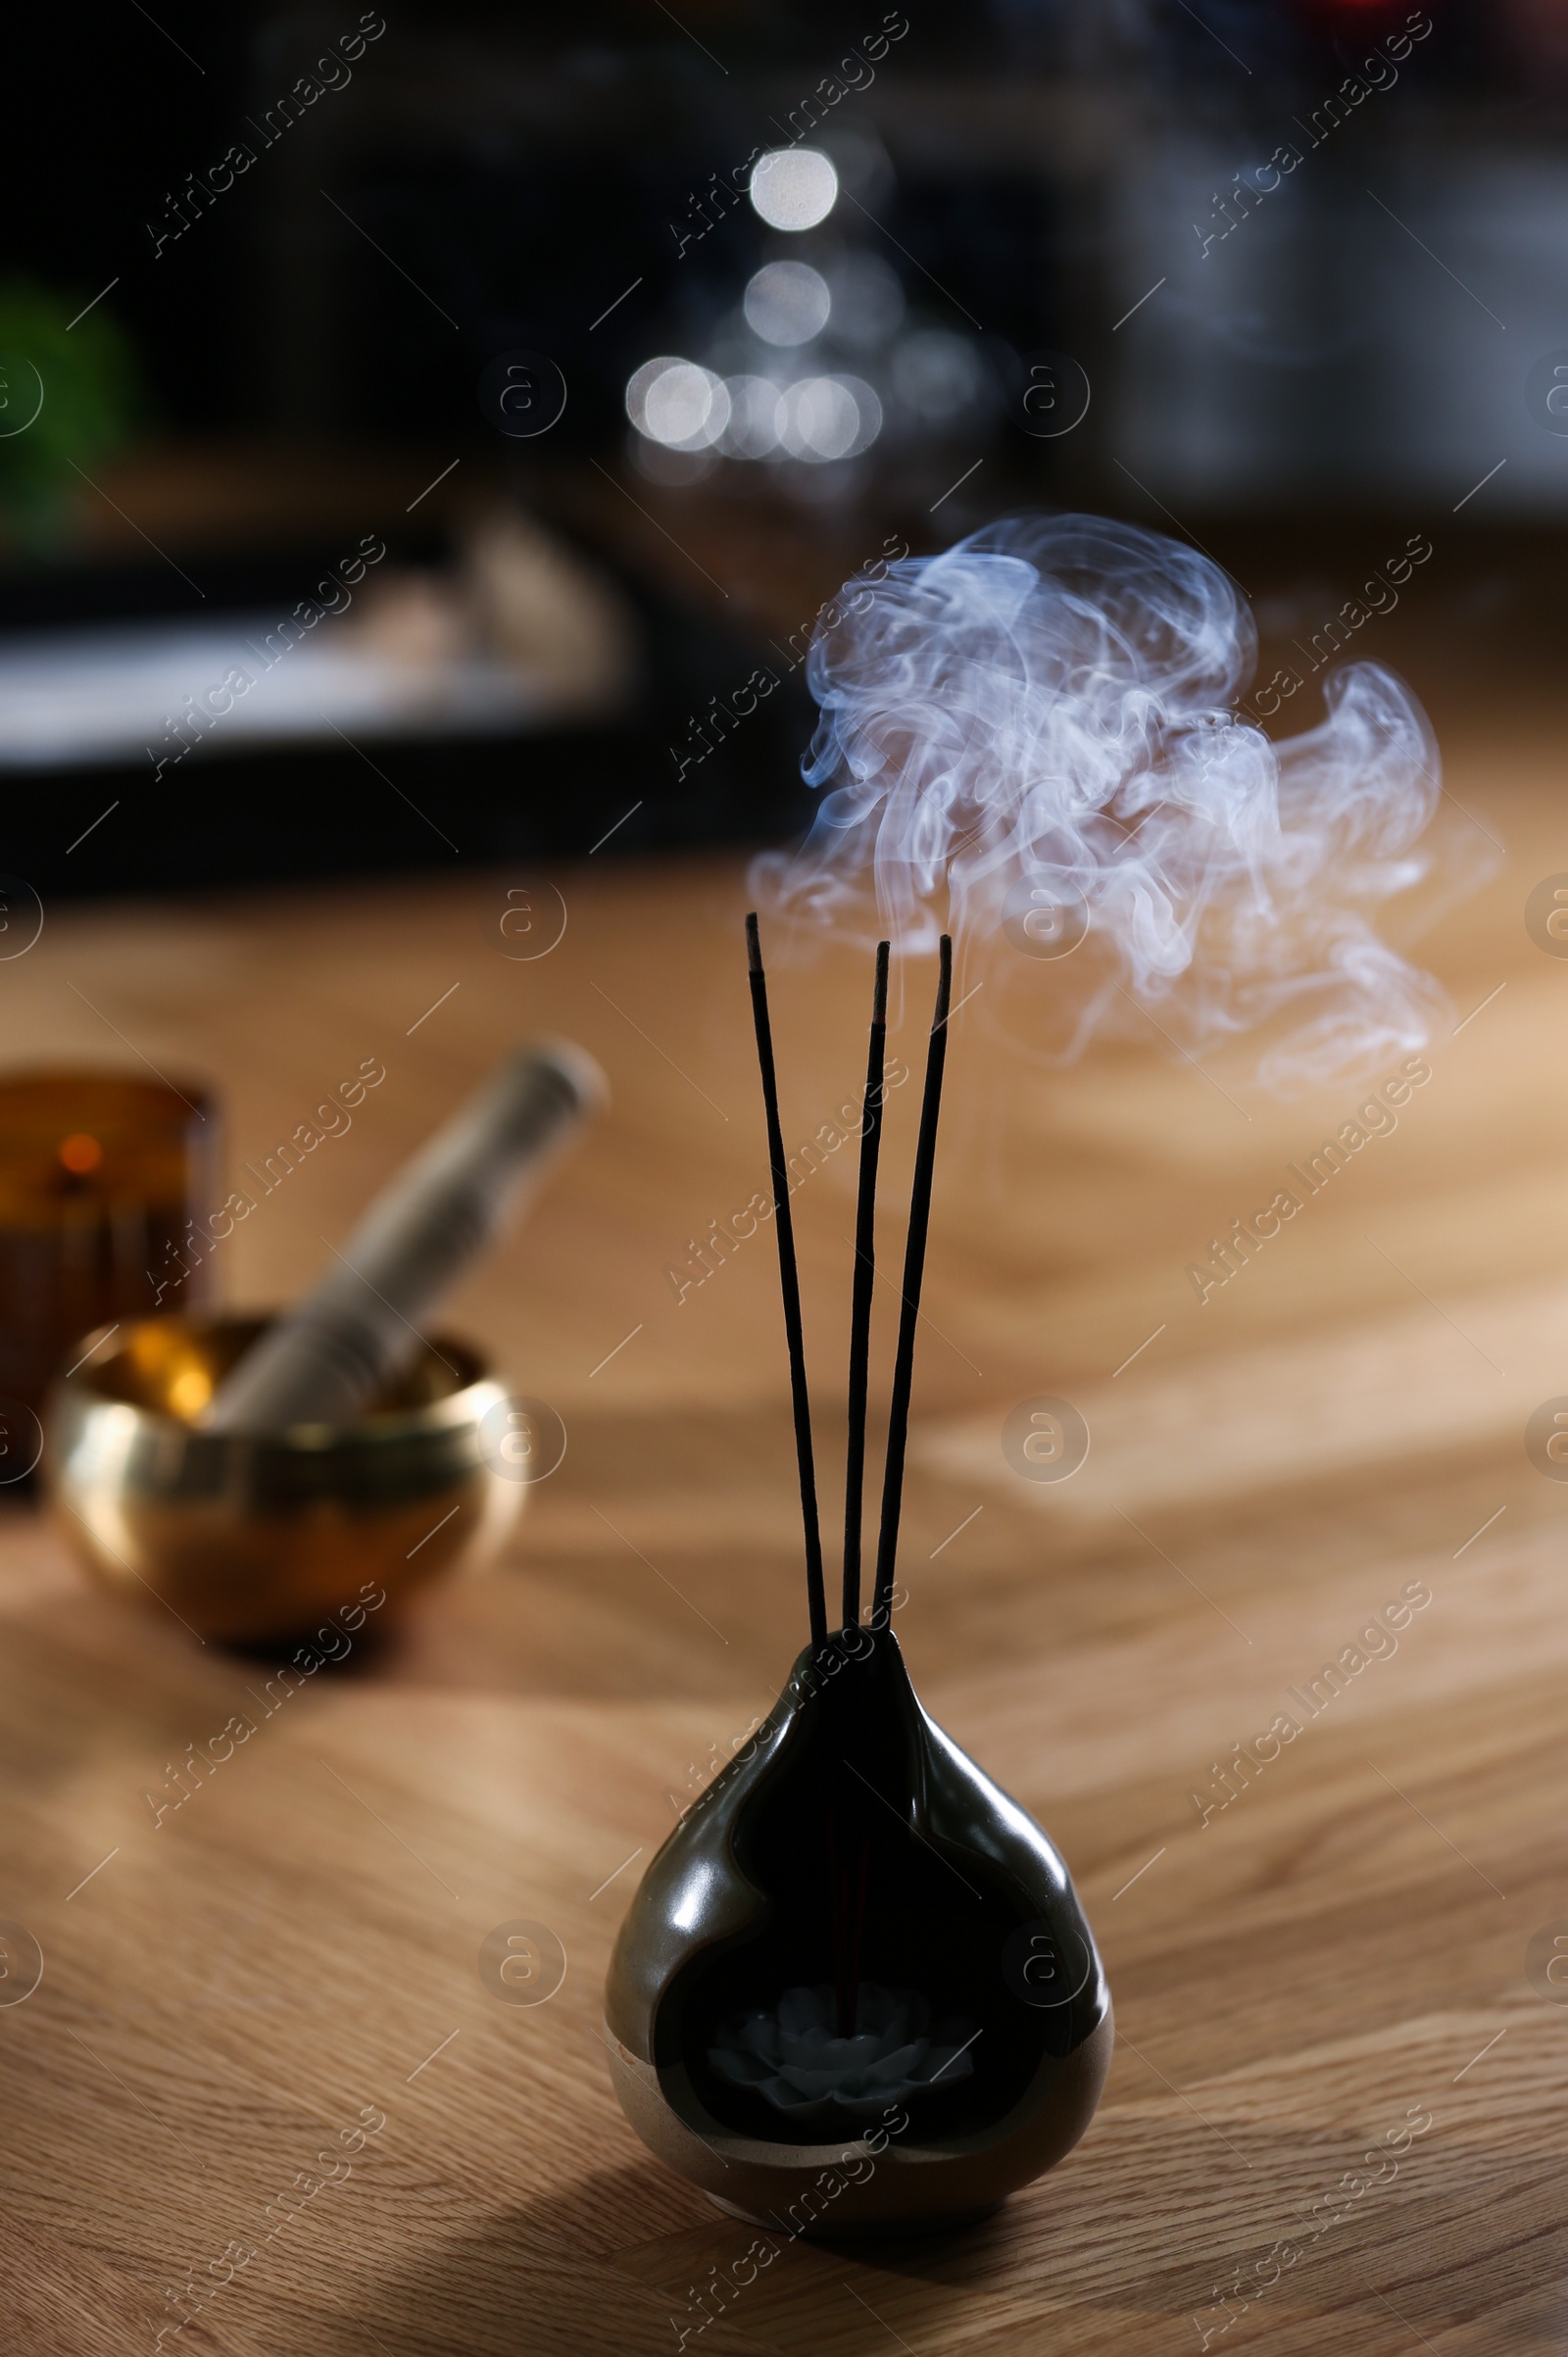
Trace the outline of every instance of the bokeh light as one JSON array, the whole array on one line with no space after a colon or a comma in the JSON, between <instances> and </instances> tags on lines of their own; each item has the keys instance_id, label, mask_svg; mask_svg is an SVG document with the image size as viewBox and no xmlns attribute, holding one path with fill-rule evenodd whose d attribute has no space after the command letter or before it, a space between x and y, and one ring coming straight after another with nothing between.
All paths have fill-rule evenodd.
<instances>
[{"instance_id":1,"label":"bokeh light","mask_svg":"<svg viewBox=\"0 0 1568 2357\"><path fill-rule=\"evenodd\" d=\"M832 296L823 275L808 265L789 260L767 264L754 274L745 289L744 312L748 325L760 340L779 347L796 347L810 341L826 324L832 310Z\"/></svg>"},{"instance_id":2,"label":"bokeh light","mask_svg":"<svg viewBox=\"0 0 1568 2357\"><path fill-rule=\"evenodd\" d=\"M671 355L645 362L633 374L626 388L625 407L635 428L650 440L677 451L700 451L717 442L730 420L730 397L721 378L697 364Z\"/></svg>"},{"instance_id":3,"label":"bokeh light","mask_svg":"<svg viewBox=\"0 0 1568 2357\"><path fill-rule=\"evenodd\" d=\"M821 375L799 380L787 389L779 405L780 440L791 455L813 463L854 457L869 446L881 429L883 409L872 387L856 377Z\"/></svg>"},{"instance_id":4,"label":"bokeh light","mask_svg":"<svg viewBox=\"0 0 1568 2357\"><path fill-rule=\"evenodd\" d=\"M833 164L825 154L811 149L789 149L770 152L761 157L754 170L750 183L751 202L758 213L771 227L797 233L817 224L829 215L838 196L839 179Z\"/></svg>"},{"instance_id":5,"label":"bokeh light","mask_svg":"<svg viewBox=\"0 0 1568 2357\"><path fill-rule=\"evenodd\" d=\"M719 446L725 456L748 460L764 459L778 447L780 387L769 379L753 374L738 374L725 380L730 402L729 419Z\"/></svg>"}]
</instances>

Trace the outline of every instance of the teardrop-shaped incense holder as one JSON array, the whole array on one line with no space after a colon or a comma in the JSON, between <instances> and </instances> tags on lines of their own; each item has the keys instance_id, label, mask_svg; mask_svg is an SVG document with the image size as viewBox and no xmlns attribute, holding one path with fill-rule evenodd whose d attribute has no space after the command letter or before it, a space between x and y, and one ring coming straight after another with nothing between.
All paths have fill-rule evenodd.
<instances>
[{"instance_id":1,"label":"teardrop-shaped incense holder","mask_svg":"<svg viewBox=\"0 0 1568 2357\"><path fill-rule=\"evenodd\" d=\"M1069 2152L1093 2117L1108 2067L1112 2038L1109 1992L1066 1869L1043 1833L928 1717L915 1696L890 1625L913 1362L951 1000L952 941L944 935L915 1156L870 1622L860 1622L861 1505L889 945L878 948L861 1141L851 1348L842 1629L829 1638L798 1278L764 974L756 915L747 919L751 986L765 1112L802 1503L810 1642L767 1722L685 1815L650 1865L619 1933L607 1987L607 2023L621 2106L646 2144L726 2209L784 2233L823 2237L904 2234L980 2217Z\"/></svg>"},{"instance_id":2,"label":"teardrop-shaped incense holder","mask_svg":"<svg viewBox=\"0 0 1568 2357\"><path fill-rule=\"evenodd\" d=\"M1090 1931L1063 1864L1045 1835L932 1721L917 1701L893 1632L859 1625L802 1654L772 1715L689 1810L650 1865L619 1933L607 1985L607 2015L617 2093L629 2122L654 2152L729 2211L784 2231L827 2237L897 2234L968 2222L1061 2160L1084 2133L1101 2095L1112 2044L1110 1999Z\"/></svg>"}]
</instances>

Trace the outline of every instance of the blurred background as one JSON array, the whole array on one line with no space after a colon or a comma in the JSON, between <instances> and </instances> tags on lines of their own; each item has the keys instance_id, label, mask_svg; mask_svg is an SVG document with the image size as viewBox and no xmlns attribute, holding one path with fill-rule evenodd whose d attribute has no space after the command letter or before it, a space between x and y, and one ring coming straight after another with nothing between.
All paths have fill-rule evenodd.
<instances>
[{"instance_id":1,"label":"blurred background","mask_svg":"<svg viewBox=\"0 0 1568 2357\"><path fill-rule=\"evenodd\" d=\"M0 2009L7 2127L0 2179L26 2324L7 2348L124 2351L196 2322L202 2347L332 2357L652 2351L741 2235L646 2163L614 2116L599 1996L614 1922L675 1816L760 1721L806 1630L791 1413L741 928L748 851L808 825L807 646L841 583L1028 507L1087 508L1197 543L1243 585L1261 642L1253 713L1282 737L1313 728L1332 663L1365 656L1408 680L1442 742L1456 895L1391 902L1389 931L1447 991L1416 1081L1392 1050L1357 1119L1348 1079L1280 1102L1136 1016L1071 1069L1048 1066L979 967L956 992L899 1559L901 1642L931 1710L1059 1839L1104 1944L1125 2043L1103 2123L1052 2193L954 2253L852 2263L800 2250L711 2347L1163 2352L1366 2137L1430 2094L1442 2125L1386 2209L1253 2316L1237 2351L1562 2348L1561 2027L1531 1958L1561 1949L1568 1467L1562 577L1568 563L1568 0L115 0L16 15L0 281ZM465 1431L450 1396L369 1441L295 1428L278 1510L219 1434L182 1433L212 1386L177 1323L271 1308L345 1265L413 1332L354 1245L365 1209L503 1056L564 1032L604 1064L612 1106L514 1235L439 1303L431 1356L484 1365L570 1448L540 1472L502 1576L435 1586L474 1528L433 1439ZM830 1572L835 1571L870 957L845 943L774 972L773 1006ZM888 1048L903 1060L882 1163L869 1463L880 1475L932 970L898 956ZM371 2098L393 2129L333 2228L275 2242L269 2193ZM1220 1828L1211 1795L1256 1730L1338 1658L1356 1686ZM237 1754L296 1632L306 1569L354 1639ZM555 2001L514 2010L483 1960L544 1924L572 1963ZM1009 926L1011 990L1059 1011L1091 966L1039 963ZM1391 1664L1366 1627L1415 1578L1429 1602ZM466 1383L486 1467L520 1436ZM80 2307L119 2285L135 2317L84 2342ZM1345 826L1347 894L1395 862Z\"/></svg>"},{"instance_id":2,"label":"blurred background","mask_svg":"<svg viewBox=\"0 0 1568 2357\"><path fill-rule=\"evenodd\" d=\"M1236 572L1255 606L1265 660L1302 678L1342 639L1406 672L1442 729L1475 690L1549 688L1568 489L1568 14L1557 0L1000 0L853 11L757 0L625 0L561 12L402 0L393 12L161 2L109 12L87 74L67 20L34 11L17 28L16 184L0 279L0 765L8 774L5 865L46 897L212 883L776 838L806 818L804 650L822 601L857 567L940 545L1019 504L1083 504L1196 539ZM1345 604L1418 540L1431 551L1368 610Z\"/></svg>"}]
</instances>

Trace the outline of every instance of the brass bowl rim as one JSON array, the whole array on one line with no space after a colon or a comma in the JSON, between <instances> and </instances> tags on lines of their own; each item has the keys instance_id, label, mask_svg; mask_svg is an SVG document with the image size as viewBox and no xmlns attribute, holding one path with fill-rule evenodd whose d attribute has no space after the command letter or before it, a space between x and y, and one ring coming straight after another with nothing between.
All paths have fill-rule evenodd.
<instances>
[{"instance_id":1,"label":"brass bowl rim","mask_svg":"<svg viewBox=\"0 0 1568 2357\"><path fill-rule=\"evenodd\" d=\"M123 1399L103 1389L99 1378L122 1360L136 1335L147 1328L180 1325L196 1336L236 1328L259 1334L281 1313L270 1311L181 1313L102 1324L74 1344L78 1370L54 1382L45 1429L55 1426L62 1406L77 1418L110 1410L123 1411L145 1429L175 1436L186 1449L277 1453L318 1460L342 1450L383 1447L466 1424L476 1426L496 1401L509 1396L506 1384L478 1348L445 1331L421 1338L429 1353L456 1358L466 1378L451 1390L417 1405L371 1411L345 1425L303 1422L275 1431L209 1431L162 1408ZM81 1364L112 1332L122 1336L120 1347L90 1366ZM480 1407L480 1395L492 1395Z\"/></svg>"}]
</instances>

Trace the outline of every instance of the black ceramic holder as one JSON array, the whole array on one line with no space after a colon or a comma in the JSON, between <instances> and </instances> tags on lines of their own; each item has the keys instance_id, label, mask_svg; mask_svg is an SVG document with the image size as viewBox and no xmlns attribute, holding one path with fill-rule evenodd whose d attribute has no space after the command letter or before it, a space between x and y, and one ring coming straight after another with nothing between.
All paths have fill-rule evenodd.
<instances>
[{"instance_id":1,"label":"black ceramic holder","mask_svg":"<svg viewBox=\"0 0 1568 2357\"><path fill-rule=\"evenodd\" d=\"M850 1374L850 1480L845 1522L844 1627L828 1636L800 1303L760 948L755 915L746 924L768 1132L802 1498L812 1638L764 1725L685 1814L647 1870L618 1935L607 1986L607 2022L618 2099L650 2149L727 2210L781 2233L829 2238L908 2234L969 2222L1055 2164L1083 2135L1100 2097L1112 2047L1110 1998L1091 1934L1064 1866L1045 1835L928 1717L915 1695L890 1624L906 1430L951 998L951 942L944 937L915 1159L871 1618L859 1621L859 1539L888 945L879 948L860 1168Z\"/></svg>"}]
</instances>

